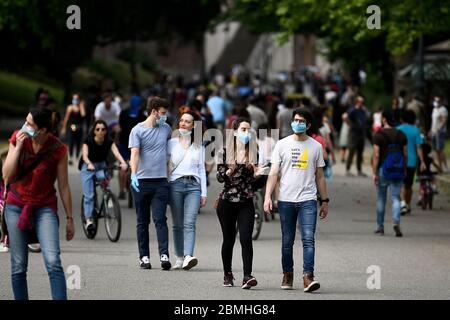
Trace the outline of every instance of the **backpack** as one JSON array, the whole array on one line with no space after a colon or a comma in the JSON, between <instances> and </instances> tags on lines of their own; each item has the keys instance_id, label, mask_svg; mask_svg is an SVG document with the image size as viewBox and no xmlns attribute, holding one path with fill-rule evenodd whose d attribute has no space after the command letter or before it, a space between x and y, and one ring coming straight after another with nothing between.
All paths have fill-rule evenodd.
<instances>
[{"instance_id":1,"label":"backpack","mask_svg":"<svg viewBox=\"0 0 450 320\"><path fill-rule=\"evenodd\" d=\"M406 160L401 147L398 142L400 134L398 130L395 139L393 143L389 143L389 136L384 132L380 132L386 139L389 144L383 161L381 167L383 176L388 180L396 180L394 181L402 180L407 176L405 171L406 165Z\"/></svg>"}]
</instances>

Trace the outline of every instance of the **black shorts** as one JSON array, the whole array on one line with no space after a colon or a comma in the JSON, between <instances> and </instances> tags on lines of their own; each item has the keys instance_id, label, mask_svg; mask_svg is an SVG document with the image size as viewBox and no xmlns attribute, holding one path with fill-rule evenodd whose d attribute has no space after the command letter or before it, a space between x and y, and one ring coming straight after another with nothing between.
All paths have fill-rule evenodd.
<instances>
[{"instance_id":1,"label":"black shorts","mask_svg":"<svg viewBox=\"0 0 450 320\"><path fill-rule=\"evenodd\" d=\"M416 171L416 167L407 167L407 174L404 180L404 185L410 187L412 187L414 183L414 180Z\"/></svg>"}]
</instances>

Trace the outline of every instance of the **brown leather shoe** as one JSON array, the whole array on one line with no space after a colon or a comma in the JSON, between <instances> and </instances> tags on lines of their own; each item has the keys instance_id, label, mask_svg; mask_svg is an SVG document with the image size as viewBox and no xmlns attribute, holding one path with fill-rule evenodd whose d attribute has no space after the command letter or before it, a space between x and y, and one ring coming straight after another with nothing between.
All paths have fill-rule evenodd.
<instances>
[{"instance_id":1,"label":"brown leather shoe","mask_svg":"<svg viewBox=\"0 0 450 320\"><path fill-rule=\"evenodd\" d=\"M309 293L317 290L321 287L320 286L319 282L315 281L313 276L309 274L304 274L303 277L304 288L304 292L308 292Z\"/></svg>"},{"instance_id":2,"label":"brown leather shoe","mask_svg":"<svg viewBox=\"0 0 450 320\"><path fill-rule=\"evenodd\" d=\"M284 272L283 280L282 282L281 289L286 290L292 290L293 288L293 280L294 276L293 272Z\"/></svg>"}]
</instances>

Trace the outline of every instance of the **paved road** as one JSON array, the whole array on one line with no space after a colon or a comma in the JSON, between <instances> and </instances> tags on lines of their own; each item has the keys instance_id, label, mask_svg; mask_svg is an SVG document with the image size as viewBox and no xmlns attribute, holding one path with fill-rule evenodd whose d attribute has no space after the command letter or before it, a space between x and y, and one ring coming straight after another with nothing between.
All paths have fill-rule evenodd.
<instances>
[{"instance_id":1,"label":"paved road","mask_svg":"<svg viewBox=\"0 0 450 320\"><path fill-rule=\"evenodd\" d=\"M279 289L282 277L280 255L280 232L279 219L264 224L261 238L254 242L254 273L260 284L249 292L238 287L222 288L222 269L220 256L221 236L218 220L211 206L212 202L220 187L213 178L208 207L199 215L196 254L199 259L199 265L190 271L161 271L156 253L151 256L153 270L139 270L138 265L135 226L135 213L125 208L125 201L122 208L124 228L120 242L115 244L109 242L102 227L95 241L87 240L82 233L80 219L76 219L76 238L71 242L62 241L62 259L65 269L74 264L81 269L81 290L69 290L69 299L155 299L236 300L273 299L277 300L340 299L450 299L450 199L441 195L436 198L435 209L431 212L415 209L412 215L402 218L403 239L394 237L390 215L386 218L386 236L378 237L373 234L375 227L375 190L369 178L348 178L339 173L344 169L337 164L334 179L330 187L331 206L329 219L319 222L317 234L316 276L323 286L317 294L306 294L302 293L299 272L301 268L301 244L297 236L295 255L296 268L295 291L283 291ZM31 299L50 299L49 283L40 254L31 254L29 261L29 291ZM10 263L8 254L0 254L0 299L12 299L10 284ZM71 167L70 174L75 213L79 212L81 191L77 170ZM381 273L381 288L373 290L367 288L368 273L367 268L372 265L379 266ZM234 270L237 283L242 279L242 265L238 243L234 255ZM151 229L151 252L157 253L157 246L153 223ZM115 180L113 187L118 188ZM170 242L171 253L173 248Z\"/></svg>"}]
</instances>

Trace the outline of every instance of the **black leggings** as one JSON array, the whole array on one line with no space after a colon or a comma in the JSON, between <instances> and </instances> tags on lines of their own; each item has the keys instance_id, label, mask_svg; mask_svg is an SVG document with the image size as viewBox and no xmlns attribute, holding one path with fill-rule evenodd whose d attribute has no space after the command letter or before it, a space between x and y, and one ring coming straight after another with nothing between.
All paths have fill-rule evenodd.
<instances>
[{"instance_id":1,"label":"black leggings","mask_svg":"<svg viewBox=\"0 0 450 320\"><path fill-rule=\"evenodd\" d=\"M363 154L365 145L365 141L364 139L360 139L353 142L350 142L349 150L349 154L347 160L346 169L348 172L351 168L353 160L355 154L356 152L357 168L358 173L362 172Z\"/></svg>"},{"instance_id":2,"label":"black leggings","mask_svg":"<svg viewBox=\"0 0 450 320\"><path fill-rule=\"evenodd\" d=\"M72 131L69 126L69 149L70 157L74 156L73 155L74 150L76 147L76 156L77 158L80 154L81 150L81 145L83 136L83 132L81 127L81 125L79 130L73 131Z\"/></svg>"},{"instance_id":3,"label":"black leggings","mask_svg":"<svg viewBox=\"0 0 450 320\"><path fill-rule=\"evenodd\" d=\"M220 200L218 205L217 212L221 227L223 236L223 241L221 253L224 271L225 273L232 272L232 263L233 249L236 237L236 224L239 231L244 271L244 276L251 275L252 271L253 250L252 241L252 234L255 218L255 210L253 200L251 199L245 202L234 203L224 200Z\"/></svg>"}]
</instances>

